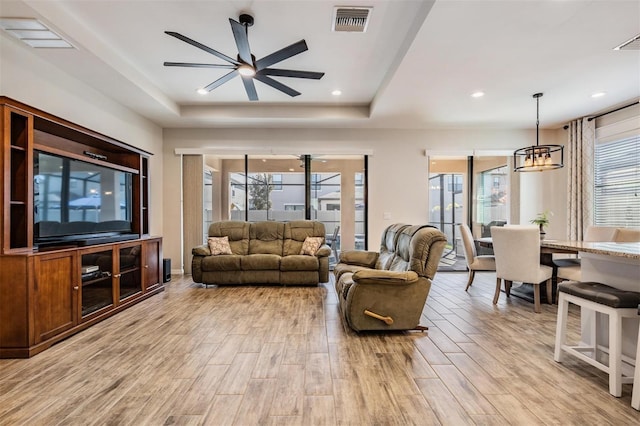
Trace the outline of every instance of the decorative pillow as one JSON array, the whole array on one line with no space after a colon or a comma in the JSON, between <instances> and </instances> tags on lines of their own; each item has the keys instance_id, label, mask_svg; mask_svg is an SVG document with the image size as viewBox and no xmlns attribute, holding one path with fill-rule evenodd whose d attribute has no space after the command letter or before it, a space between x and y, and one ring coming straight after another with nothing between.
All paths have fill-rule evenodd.
<instances>
[{"instance_id":1,"label":"decorative pillow","mask_svg":"<svg viewBox=\"0 0 640 426\"><path fill-rule=\"evenodd\" d=\"M228 236L223 237L209 237L207 241L209 247L212 255L232 254L231 248L228 240Z\"/></svg>"},{"instance_id":2,"label":"decorative pillow","mask_svg":"<svg viewBox=\"0 0 640 426\"><path fill-rule=\"evenodd\" d=\"M306 237L301 249L300 254L303 255L309 255L313 256L321 246L323 242L323 237Z\"/></svg>"}]
</instances>

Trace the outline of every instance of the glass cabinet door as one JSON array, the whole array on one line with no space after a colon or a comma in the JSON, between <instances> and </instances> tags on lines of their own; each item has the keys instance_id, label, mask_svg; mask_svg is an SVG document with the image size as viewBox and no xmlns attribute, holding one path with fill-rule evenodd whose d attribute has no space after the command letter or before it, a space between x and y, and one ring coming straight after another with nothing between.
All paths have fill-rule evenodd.
<instances>
[{"instance_id":1,"label":"glass cabinet door","mask_svg":"<svg viewBox=\"0 0 640 426\"><path fill-rule=\"evenodd\" d=\"M119 272L117 277L119 282L119 300L125 299L138 293L142 292L141 267L141 244L123 247L119 249Z\"/></svg>"},{"instance_id":2,"label":"glass cabinet door","mask_svg":"<svg viewBox=\"0 0 640 426\"><path fill-rule=\"evenodd\" d=\"M80 296L81 298L81 316L85 317L99 310L114 305L112 278L113 274L113 250L107 250L83 254L81 257L81 275L82 287Z\"/></svg>"}]
</instances>

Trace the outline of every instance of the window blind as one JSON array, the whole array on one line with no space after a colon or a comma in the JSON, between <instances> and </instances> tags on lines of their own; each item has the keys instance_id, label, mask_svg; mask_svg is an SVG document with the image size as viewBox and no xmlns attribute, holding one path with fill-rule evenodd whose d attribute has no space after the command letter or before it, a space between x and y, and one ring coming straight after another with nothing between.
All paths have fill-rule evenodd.
<instances>
[{"instance_id":1,"label":"window blind","mask_svg":"<svg viewBox=\"0 0 640 426\"><path fill-rule=\"evenodd\" d=\"M611 142L596 145L595 150L594 189L594 219L595 225L604 226L631 227L640 227L640 135Z\"/></svg>"}]
</instances>

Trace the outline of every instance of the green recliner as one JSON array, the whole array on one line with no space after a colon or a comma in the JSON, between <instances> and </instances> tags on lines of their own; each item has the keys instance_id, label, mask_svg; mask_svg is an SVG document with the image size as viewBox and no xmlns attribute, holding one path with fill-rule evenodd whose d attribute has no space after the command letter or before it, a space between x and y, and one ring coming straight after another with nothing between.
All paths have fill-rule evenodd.
<instances>
[{"instance_id":1,"label":"green recliner","mask_svg":"<svg viewBox=\"0 0 640 426\"><path fill-rule=\"evenodd\" d=\"M446 236L437 229L426 225L414 226L403 224L394 224L385 229L383 233L379 252L363 251L343 251L340 255L340 260L334 269L336 290L343 321L356 331L371 330L423 330L427 328L419 325L421 315L435 274L446 243Z\"/></svg>"}]
</instances>

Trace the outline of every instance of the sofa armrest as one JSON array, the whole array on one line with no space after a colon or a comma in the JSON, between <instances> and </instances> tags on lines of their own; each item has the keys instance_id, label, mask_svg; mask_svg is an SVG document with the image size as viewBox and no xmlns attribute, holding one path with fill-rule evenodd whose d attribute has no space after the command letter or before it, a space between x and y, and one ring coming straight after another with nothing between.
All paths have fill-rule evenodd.
<instances>
[{"instance_id":1,"label":"sofa armrest","mask_svg":"<svg viewBox=\"0 0 640 426\"><path fill-rule=\"evenodd\" d=\"M352 265L362 266L370 268L375 268L375 265L378 258L378 254L377 252L358 250L348 250L344 251L341 251L339 258L339 262L347 264Z\"/></svg>"},{"instance_id":2,"label":"sofa armrest","mask_svg":"<svg viewBox=\"0 0 640 426\"><path fill-rule=\"evenodd\" d=\"M192 249L192 254L196 256L210 256L211 252L208 246L209 245L199 245L201 246L197 246Z\"/></svg>"},{"instance_id":3,"label":"sofa armrest","mask_svg":"<svg viewBox=\"0 0 640 426\"><path fill-rule=\"evenodd\" d=\"M397 285L403 285L415 283L420 279L417 273L413 271L397 271L375 270L358 270L352 276L352 280L358 284L374 284Z\"/></svg>"},{"instance_id":4,"label":"sofa armrest","mask_svg":"<svg viewBox=\"0 0 640 426\"><path fill-rule=\"evenodd\" d=\"M331 248L327 245L323 245L316 251L315 256L318 257L329 257L331 254Z\"/></svg>"}]
</instances>

